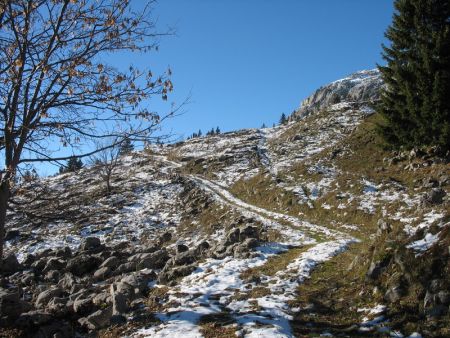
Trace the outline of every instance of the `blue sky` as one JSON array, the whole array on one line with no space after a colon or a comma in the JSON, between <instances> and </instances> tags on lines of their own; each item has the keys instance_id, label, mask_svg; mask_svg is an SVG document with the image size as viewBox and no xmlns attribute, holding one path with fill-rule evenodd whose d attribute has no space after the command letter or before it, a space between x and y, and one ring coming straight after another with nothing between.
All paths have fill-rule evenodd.
<instances>
[{"instance_id":1,"label":"blue sky","mask_svg":"<svg viewBox=\"0 0 450 338\"><path fill-rule=\"evenodd\" d=\"M164 126L164 132L186 137L200 129L204 132L218 125L222 131L259 127L264 123L269 126L278 121L282 112L289 114L298 107L301 101L319 87L356 71L373 68L381 62L381 43L385 42L384 32L391 21L393 10L392 1L384 0L174 0L158 0L153 13L160 31L176 26L177 35L161 38L159 51L143 55L137 54L131 56L114 55L107 61L120 67L130 64L142 69L151 69L154 74L162 73L169 65L173 72L174 93L169 96L169 101L180 103L191 95L190 104L185 107L183 115L170 120ZM150 100L150 110L165 112L169 106L158 99ZM37 166L41 175L53 174L58 169L48 163ZM142 6L140 0L132 1L133 6Z\"/></svg>"},{"instance_id":2,"label":"blue sky","mask_svg":"<svg viewBox=\"0 0 450 338\"><path fill-rule=\"evenodd\" d=\"M300 101L320 86L359 70L373 68L382 61L380 54L385 30L390 23L393 11L392 0L313 0L160 0L155 9L159 26L176 25L177 36L162 39L159 52L138 60L141 66L172 68L175 93L170 97L178 103L191 92L193 97L185 115L170 121L166 127L178 134L186 136L200 128L204 131L218 125L224 131L243 128L260 127L263 122L269 125L277 121L282 112L289 113L299 106Z\"/></svg>"}]
</instances>

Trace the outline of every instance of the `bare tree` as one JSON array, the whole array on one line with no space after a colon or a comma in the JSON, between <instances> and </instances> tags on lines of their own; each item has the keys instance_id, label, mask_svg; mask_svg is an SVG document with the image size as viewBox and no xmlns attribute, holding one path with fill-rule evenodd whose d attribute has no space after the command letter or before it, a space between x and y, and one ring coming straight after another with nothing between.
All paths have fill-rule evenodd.
<instances>
[{"instance_id":1,"label":"bare tree","mask_svg":"<svg viewBox=\"0 0 450 338\"><path fill-rule=\"evenodd\" d=\"M119 164L119 160L121 153L121 146L124 141L123 138L121 142L117 139L112 139L107 143L99 144L97 148L103 149L91 157L91 160L94 170L97 171L104 182L106 186L106 192L109 194L111 191L111 178L114 171Z\"/></svg>"},{"instance_id":2,"label":"bare tree","mask_svg":"<svg viewBox=\"0 0 450 338\"><path fill-rule=\"evenodd\" d=\"M0 160L4 161L4 168L0 172L0 258L3 257L3 243L7 208L11 193L11 187L17 170L23 163L64 160L68 158L59 154L64 147L71 147L77 157L89 156L103 149L92 148L93 140L115 137L126 133L133 140L148 140L163 121L175 113L175 107L161 115L147 109L145 105L153 96L160 96L164 101L173 88L170 78L171 70L155 77L150 70L139 70L131 66L124 69L114 67L106 62L112 53L144 52L157 48L158 38L162 35L155 30L155 25L151 18L152 0L145 1L145 6L135 13L127 0L0 0ZM82 152L89 145L91 150Z\"/></svg>"}]
</instances>

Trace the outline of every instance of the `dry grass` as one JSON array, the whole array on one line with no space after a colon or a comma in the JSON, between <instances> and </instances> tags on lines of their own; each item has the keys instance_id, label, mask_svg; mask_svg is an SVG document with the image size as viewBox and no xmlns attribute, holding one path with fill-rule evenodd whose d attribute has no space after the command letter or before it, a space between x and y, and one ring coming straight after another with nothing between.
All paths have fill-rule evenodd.
<instances>
[{"instance_id":1,"label":"dry grass","mask_svg":"<svg viewBox=\"0 0 450 338\"><path fill-rule=\"evenodd\" d=\"M236 328L234 327L226 327L219 325L221 324L213 323L205 323L200 326L200 331L202 334L204 338L236 338Z\"/></svg>"},{"instance_id":2,"label":"dry grass","mask_svg":"<svg viewBox=\"0 0 450 338\"><path fill-rule=\"evenodd\" d=\"M268 259L266 263L261 266L255 268L251 268L241 273L240 277L245 281L252 280L259 277L263 276L273 276L279 271L285 270L288 265L295 259L309 248L309 246L306 246L298 248L294 248L280 254L273 256Z\"/></svg>"}]
</instances>

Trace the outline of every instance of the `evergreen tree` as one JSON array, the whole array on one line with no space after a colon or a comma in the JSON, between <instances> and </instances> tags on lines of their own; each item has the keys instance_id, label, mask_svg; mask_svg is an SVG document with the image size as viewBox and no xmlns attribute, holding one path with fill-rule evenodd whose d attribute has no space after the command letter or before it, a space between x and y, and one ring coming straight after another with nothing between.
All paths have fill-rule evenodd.
<instances>
[{"instance_id":1,"label":"evergreen tree","mask_svg":"<svg viewBox=\"0 0 450 338\"><path fill-rule=\"evenodd\" d=\"M286 117L285 113L282 113L281 117L280 118L279 124L282 125L286 124L288 121Z\"/></svg>"},{"instance_id":2,"label":"evergreen tree","mask_svg":"<svg viewBox=\"0 0 450 338\"><path fill-rule=\"evenodd\" d=\"M266 128L266 126L264 122L261 127L262 129Z\"/></svg>"},{"instance_id":3,"label":"evergreen tree","mask_svg":"<svg viewBox=\"0 0 450 338\"><path fill-rule=\"evenodd\" d=\"M222 133L221 132L218 126L217 127L215 133L218 134Z\"/></svg>"},{"instance_id":4,"label":"evergreen tree","mask_svg":"<svg viewBox=\"0 0 450 338\"><path fill-rule=\"evenodd\" d=\"M446 0L396 0L394 5L396 9L391 26L387 29L386 36L391 42L390 46L383 46L383 57L387 62L387 66L378 66L381 72L382 77L387 86L382 92L381 101L378 109L385 119L385 124L379 129L387 142L395 146L404 146L408 148L425 145L439 145L445 150L450 149L450 2Z\"/></svg>"},{"instance_id":5,"label":"evergreen tree","mask_svg":"<svg viewBox=\"0 0 450 338\"><path fill-rule=\"evenodd\" d=\"M202 132L199 128L198 134L197 132L197 137L201 137L202 136Z\"/></svg>"},{"instance_id":6,"label":"evergreen tree","mask_svg":"<svg viewBox=\"0 0 450 338\"><path fill-rule=\"evenodd\" d=\"M39 176L38 175L35 169L34 168L31 170L27 169L22 176L22 180L25 182L31 182L37 180Z\"/></svg>"},{"instance_id":7,"label":"evergreen tree","mask_svg":"<svg viewBox=\"0 0 450 338\"><path fill-rule=\"evenodd\" d=\"M77 171L83 167L83 163L81 159L74 156L73 156L68 159L66 166L61 166L58 173L75 172Z\"/></svg>"},{"instance_id":8,"label":"evergreen tree","mask_svg":"<svg viewBox=\"0 0 450 338\"><path fill-rule=\"evenodd\" d=\"M124 137L124 138L120 145L119 152L120 155L126 155L130 153L134 150L134 146L131 141L129 137Z\"/></svg>"}]
</instances>

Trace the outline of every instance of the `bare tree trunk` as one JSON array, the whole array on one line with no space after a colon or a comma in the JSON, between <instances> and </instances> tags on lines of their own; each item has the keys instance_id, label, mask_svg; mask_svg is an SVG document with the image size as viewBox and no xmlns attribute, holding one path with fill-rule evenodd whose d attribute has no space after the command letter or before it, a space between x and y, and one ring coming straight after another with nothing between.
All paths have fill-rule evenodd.
<instances>
[{"instance_id":1,"label":"bare tree trunk","mask_svg":"<svg viewBox=\"0 0 450 338\"><path fill-rule=\"evenodd\" d=\"M9 185L7 181L4 181L0 186L0 270L2 269L3 259L4 240L5 236L6 215L7 211L8 202L10 195L10 190Z\"/></svg>"}]
</instances>

